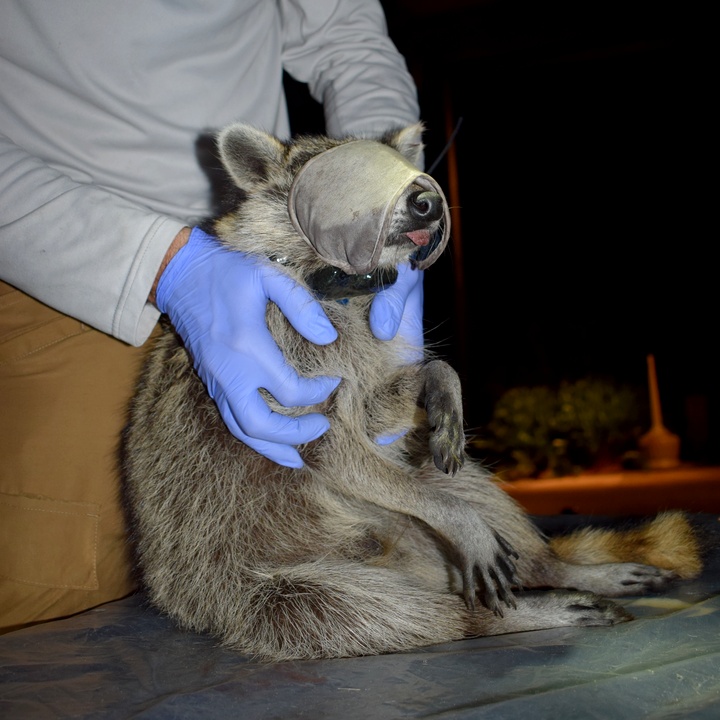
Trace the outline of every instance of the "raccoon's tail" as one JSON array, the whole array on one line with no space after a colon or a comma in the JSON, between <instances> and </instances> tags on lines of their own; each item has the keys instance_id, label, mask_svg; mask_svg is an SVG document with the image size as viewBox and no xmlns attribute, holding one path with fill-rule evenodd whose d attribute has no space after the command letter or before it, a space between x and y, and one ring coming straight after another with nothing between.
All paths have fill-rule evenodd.
<instances>
[{"instance_id":1,"label":"raccoon's tail","mask_svg":"<svg viewBox=\"0 0 720 720\"><path fill-rule=\"evenodd\" d=\"M679 511L666 511L635 529L617 530L594 528L584 528L568 535L551 538L550 545L559 557L568 562L585 565L613 562L637 562L673 571L682 579L694 578L702 571L702 554L700 542L693 527L685 514Z\"/></svg>"}]
</instances>

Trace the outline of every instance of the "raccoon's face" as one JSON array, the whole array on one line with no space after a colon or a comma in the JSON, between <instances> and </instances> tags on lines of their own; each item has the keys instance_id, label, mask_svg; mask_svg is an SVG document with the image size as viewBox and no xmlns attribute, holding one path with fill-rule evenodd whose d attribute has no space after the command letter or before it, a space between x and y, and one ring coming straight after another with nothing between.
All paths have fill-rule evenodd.
<instances>
[{"instance_id":1,"label":"raccoon's face","mask_svg":"<svg viewBox=\"0 0 720 720\"><path fill-rule=\"evenodd\" d=\"M433 263L446 244L449 231L449 214L443 194L436 182L415 167L422 153L422 125L418 123L374 141L351 138L340 140L319 136L300 136L287 143L244 123L229 126L217 136L221 161L240 193L235 209L214 223L213 231L227 244L247 252L260 252L300 274L319 296L344 297L372 292L395 281L397 264L408 261L421 268Z\"/></svg>"}]
</instances>

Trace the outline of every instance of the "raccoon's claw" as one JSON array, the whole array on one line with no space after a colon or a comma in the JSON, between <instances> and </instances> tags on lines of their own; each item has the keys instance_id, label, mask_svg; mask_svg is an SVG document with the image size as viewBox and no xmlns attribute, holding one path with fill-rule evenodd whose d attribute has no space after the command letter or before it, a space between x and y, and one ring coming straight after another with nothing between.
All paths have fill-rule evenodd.
<instances>
[{"instance_id":1,"label":"raccoon's claw","mask_svg":"<svg viewBox=\"0 0 720 720\"><path fill-rule=\"evenodd\" d=\"M464 452L465 444L465 439L460 416L452 410L435 404L428 413L428 419L431 430L429 441L429 446L436 467L444 473L453 476L462 468L465 458Z\"/></svg>"},{"instance_id":2,"label":"raccoon's claw","mask_svg":"<svg viewBox=\"0 0 720 720\"><path fill-rule=\"evenodd\" d=\"M509 542L505 540L505 538L497 532L493 531L493 534L498 543L500 544L503 550L506 554L514 559L519 559L519 554Z\"/></svg>"},{"instance_id":3,"label":"raccoon's claw","mask_svg":"<svg viewBox=\"0 0 720 720\"><path fill-rule=\"evenodd\" d=\"M479 594L482 604L497 616L503 617L503 605L515 609L516 604L511 584L506 577L499 573L493 568L482 570L476 568L474 575L464 579L464 589L463 594L466 605L470 611L475 611L476 607L475 597Z\"/></svg>"},{"instance_id":4,"label":"raccoon's claw","mask_svg":"<svg viewBox=\"0 0 720 720\"><path fill-rule=\"evenodd\" d=\"M498 616L503 617L502 605L515 609L516 605L512 587L520 585L513 559L517 559L519 555L509 543L496 533L492 532L503 552L497 553L494 559L494 564L484 568L476 564L473 569L467 569L463 574L463 595L467 608L473 612L476 608L475 599L478 594L482 604Z\"/></svg>"},{"instance_id":5,"label":"raccoon's claw","mask_svg":"<svg viewBox=\"0 0 720 720\"><path fill-rule=\"evenodd\" d=\"M433 450L433 459L436 467L442 472L451 476L455 476L462 467L464 463L464 457L446 452L447 447L437 450ZM433 444L431 441L431 447Z\"/></svg>"}]
</instances>

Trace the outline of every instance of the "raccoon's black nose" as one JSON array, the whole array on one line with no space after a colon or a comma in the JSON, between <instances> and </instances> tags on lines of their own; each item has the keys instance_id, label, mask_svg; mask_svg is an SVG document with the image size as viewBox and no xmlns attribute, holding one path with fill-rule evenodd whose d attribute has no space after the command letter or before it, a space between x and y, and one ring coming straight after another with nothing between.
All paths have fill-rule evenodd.
<instances>
[{"instance_id":1,"label":"raccoon's black nose","mask_svg":"<svg viewBox=\"0 0 720 720\"><path fill-rule=\"evenodd\" d=\"M431 191L419 191L410 195L408 199L408 209L410 213L414 218L428 222L432 222L438 220L442 214L442 199L439 194Z\"/></svg>"}]
</instances>

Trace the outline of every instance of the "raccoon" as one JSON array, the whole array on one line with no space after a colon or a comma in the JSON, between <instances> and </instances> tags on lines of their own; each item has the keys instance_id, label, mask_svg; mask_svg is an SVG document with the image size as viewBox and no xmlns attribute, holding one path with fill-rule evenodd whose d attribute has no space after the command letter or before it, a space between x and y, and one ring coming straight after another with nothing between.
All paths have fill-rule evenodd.
<instances>
[{"instance_id":1,"label":"raccoon","mask_svg":"<svg viewBox=\"0 0 720 720\"><path fill-rule=\"evenodd\" d=\"M283 408L267 393L265 398L272 409L292 415L319 410L331 420L328 432L300 448L305 467L292 469L274 464L231 436L193 367L192 360L168 322L150 353L131 406L123 441L124 501L140 579L151 603L184 628L216 636L222 644L261 661L344 657L388 653L466 638L564 626L609 626L632 618L609 598L662 590L671 582L700 572L699 545L684 514L663 515L624 540L619 532L582 533L550 542L482 464L466 454L461 385L455 370L428 349L409 348L402 336L382 342L371 333L367 316L376 289L394 281L400 261L421 266L443 249L438 237L447 237L449 218L445 196L427 183L410 183L401 194L377 244L371 270L348 272L301 235L290 203L295 181L314 158L360 138L297 137L286 142L247 125L234 124L218 134L219 156L227 172L232 207L207 225L226 247L260 256L314 292L339 333L336 342L321 347L302 339L272 303L267 310L267 324L289 362L301 376L340 376L343 381L325 402L312 408ZM421 123L364 142L385 158L388 150L414 165L423 151ZM377 443L378 436L399 436L390 444ZM651 552L658 565L648 565L643 550Z\"/></svg>"}]
</instances>

